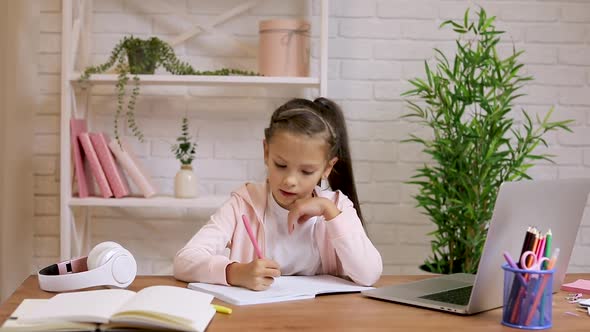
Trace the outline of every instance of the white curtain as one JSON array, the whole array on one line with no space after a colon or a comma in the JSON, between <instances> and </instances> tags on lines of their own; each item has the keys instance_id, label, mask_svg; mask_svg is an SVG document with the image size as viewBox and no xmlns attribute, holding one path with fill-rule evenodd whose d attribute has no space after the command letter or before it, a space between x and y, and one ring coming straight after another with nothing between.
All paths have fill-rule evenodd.
<instances>
[{"instance_id":1,"label":"white curtain","mask_svg":"<svg viewBox=\"0 0 590 332\"><path fill-rule=\"evenodd\" d=\"M32 153L33 131L32 126L33 116L38 103L38 90L36 86L38 41L39 35L39 10L35 0L0 0L0 301L4 301L22 282L31 273L32 263L33 205L33 188Z\"/></svg>"}]
</instances>

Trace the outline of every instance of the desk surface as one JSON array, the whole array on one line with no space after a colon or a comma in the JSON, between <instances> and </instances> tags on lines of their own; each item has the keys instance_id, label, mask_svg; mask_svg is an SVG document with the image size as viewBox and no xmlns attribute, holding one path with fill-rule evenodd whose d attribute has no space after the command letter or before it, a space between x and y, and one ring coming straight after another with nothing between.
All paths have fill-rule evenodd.
<instances>
[{"instance_id":1,"label":"desk surface","mask_svg":"<svg viewBox=\"0 0 590 332\"><path fill-rule=\"evenodd\" d=\"M363 331L370 330L427 332L458 331L518 331L500 324L502 309L497 309L470 316L462 316L404 305L374 300L355 293L348 294L321 296L315 299L249 306L232 306L234 312L230 315L216 314L208 328L208 332L228 330L310 330L333 331ZM576 305L567 303L564 291L554 295L553 327L551 331L590 331L590 315L576 310ZM39 289L36 276L30 276L0 307L0 323L5 320L25 298L49 298L54 295ZM159 284L186 287L186 283L178 281L170 276L138 276L129 289L136 291L148 286ZM375 286L382 286L417 280L429 277L430 276L383 276ZM566 282L582 279L590 279L590 274L571 274L566 277ZM214 303L225 304L215 298ZM566 312L577 314L575 316Z\"/></svg>"}]
</instances>

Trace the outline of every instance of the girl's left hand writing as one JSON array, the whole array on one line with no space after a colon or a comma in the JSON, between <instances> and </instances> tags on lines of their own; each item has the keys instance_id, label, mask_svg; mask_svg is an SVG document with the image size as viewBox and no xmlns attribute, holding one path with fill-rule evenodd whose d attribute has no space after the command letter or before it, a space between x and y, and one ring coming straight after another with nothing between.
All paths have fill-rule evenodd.
<instances>
[{"instance_id":1,"label":"girl's left hand writing","mask_svg":"<svg viewBox=\"0 0 590 332\"><path fill-rule=\"evenodd\" d=\"M312 197L310 198L300 199L293 202L289 208L288 221L288 231L290 235L293 231L296 223L302 224L314 216L323 216L325 220L330 220L338 216L341 212L331 200L321 197Z\"/></svg>"}]
</instances>

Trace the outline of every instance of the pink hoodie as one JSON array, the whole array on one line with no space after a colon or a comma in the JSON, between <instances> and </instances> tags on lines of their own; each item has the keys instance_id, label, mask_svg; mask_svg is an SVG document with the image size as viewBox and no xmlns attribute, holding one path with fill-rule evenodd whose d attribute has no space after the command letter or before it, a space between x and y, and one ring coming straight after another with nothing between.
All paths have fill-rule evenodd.
<instances>
[{"instance_id":1,"label":"pink hoodie","mask_svg":"<svg viewBox=\"0 0 590 332\"><path fill-rule=\"evenodd\" d=\"M229 199L174 257L174 278L188 282L201 282L227 285L226 274L226 266L233 262L250 262L257 256L240 216L244 213L251 221L253 231L264 255L265 254L264 215L268 194L266 183L249 183L235 190ZM321 261L321 273L348 277L359 285L372 285L378 280L382 272L382 258L365 233L352 202L348 197L339 191L318 190L319 196L333 200L341 213L330 221L317 222L315 230ZM230 249L229 258L224 255L226 248Z\"/></svg>"}]
</instances>

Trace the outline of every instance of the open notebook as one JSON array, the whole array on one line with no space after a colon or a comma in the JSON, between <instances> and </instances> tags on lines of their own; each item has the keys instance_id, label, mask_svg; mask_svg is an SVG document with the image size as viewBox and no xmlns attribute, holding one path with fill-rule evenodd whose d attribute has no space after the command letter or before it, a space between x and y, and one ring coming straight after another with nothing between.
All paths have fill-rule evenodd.
<instances>
[{"instance_id":1,"label":"open notebook","mask_svg":"<svg viewBox=\"0 0 590 332\"><path fill-rule=\"evenodd\" d=\"M14 331L104 331L115 329L139 328L150 330L160 330L158 329L204 332L216 312L211 305L213 295L191 291L181 287L167 286L151 286L137 292L121 289L108 289L74 292L57 294L52 299L25 299L0 329L1 332Z\"/></svg>"},{"instance_id":2,"label":"open notebook","mask_svg":"<svg viewBox=\"0 0 590 332\"><path fill-rule=\"evenodd\" d=\"M368 287L360 286L350 281L329 275L318 275L314 276L282 276L277 278L269 289L262 291L255 291L239 287L219 285L203 283L189 283L188 288L211 294L223 301L237 305L246 305L298 300L313 298L317 295L321 294L340 293L358 292L370 289L374 287Z\"/></svg>"}]
</instances>

